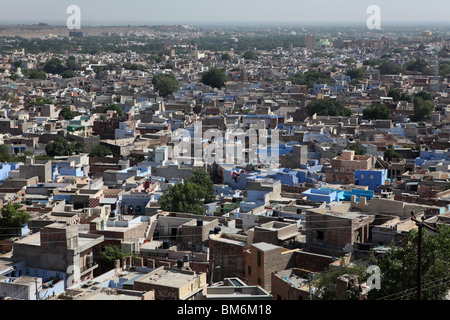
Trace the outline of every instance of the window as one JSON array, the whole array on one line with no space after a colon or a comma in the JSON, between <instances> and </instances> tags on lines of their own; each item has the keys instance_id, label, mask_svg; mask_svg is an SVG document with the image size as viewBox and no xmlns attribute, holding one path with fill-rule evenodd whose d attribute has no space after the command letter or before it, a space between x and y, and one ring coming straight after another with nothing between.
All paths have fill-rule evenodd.
<instances>
[{"instance_id":1,"label":"window","mask_svg":"<svg viewBox=\"0 0 450 320\"><path fill-rule=\"evenodd\" d=\"M260 285L261 283L261 279L259 276L257 279L258 284Z\"/></svg>"},{"instance_id":2,"label":"window","mask_svg":"<svg viewBox=\"0 0 450 320\"><path fill-rule=\"evenodd\" d=\"M251 275L251 266L248 266L248 271L247 269L248 275Z\"/></svg>"},{"instance_id":3,"label":"window","mask_svg":"<svg viewBox=\"0 0 450 320\"><path fill-rule=\"evenodd\" d=\"M317 240L324 240L324 232L322 231L317 231Z\"/></svg>"},{"instance_id":4,"label":"window","mask_svg":"<svg viewBox=\"0 0 450 320\"><path fill-rule=\"evenodd\" d=\"M373 180L374 179L374 175L372 174L370 174L370 179Z\"/></svg>"},{"instance_id":5,"label":"window","mask_svg":"<svg viewBox=\"0 0 450 320\"><path fill-rule=\"evenodd\" d=\"M258 251L257 262L258 267L261 267L261 253L262 252Z\"/></svg>"},{"instance_id":6,"label":"window","mask_svg":"<svg viewBox=\"0 0 450 320\"><path fill-rule=\"evenodd\" d=\"M364 174L361 174L361 179L364 179Z\"/></svg>"}]
</instances>

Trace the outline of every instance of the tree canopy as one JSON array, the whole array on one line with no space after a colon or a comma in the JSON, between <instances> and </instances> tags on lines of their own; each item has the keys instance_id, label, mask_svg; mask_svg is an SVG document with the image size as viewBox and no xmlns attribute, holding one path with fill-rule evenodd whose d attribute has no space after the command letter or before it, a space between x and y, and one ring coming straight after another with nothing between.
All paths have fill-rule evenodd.
<instances>
[{"instance_id":1,"label":"tree canopy","mask_svg":"<svg viewBox=\"0 0 450 320\"><path fill-rule=\"evenodd\" d=\"M179 90L179 83L174 74L170 73L166 73L164 74L159 74L155 75L152 79L152 83L158 92L160 96L165 97Z\"/></svg>"},{"instance_id":2,"label":"tree canopy","mask_svg":"<svg viewBox=\"0 0 450 320\"><path fill-rule=\"evenodd\" d=\"M211 178L208 173L199 170L195 170L193 174L188 178L184 181L191 183L196 184L200 189L204 203L209 203L214 201L215 200L214 195L214 189L213 182Z\"/></svg>"},{"instance_id":3,"label":"tree canopy","mask_svg":"<svg viewBox=\"0 0 450 320\"><path fill-rule=\"evenodd\" d=\"M52 157L57 156L62 156L69 155L73 153L81 152L85 152L85 148L84 143L80 142L70 143L64 138L65 137L57 136L54 141L48 143L45 148L47 155Z\"/></svg>"},{"instance_id":4,"label":"tree canopy","mask_svg":"<svg viewBox=\"0 0 450 320\"><path fill-rule=\"evenodd\" d=\"M13 158L10 152L9 148L7 144L4 144L0 145L0 162L11 162Z\"/></svg>"},{"instance_id":5,"label":"tree canopy","mask_svg":"<svg viewBox=\"0 0 450 320\"><path fill-rule=\"evenodd\" d=\"M311 298L314 300L337 300L337 279L341 276L348 274L352 274L358 276L358 280L360 283L365 281L369 276L366 272L365 266L356 265L354 266L340 266L332 268L329 268L322 272L317 274L311 284L316 288ZM354 294L348 293L348 300L358 299L358 294L356 291Z\"/></svg>"},{"instance_id":6,"label":"tree canopy","mask_svg":"<svg viewBox=\"0 0 450 320\"><path fill-rule=\"evenodd\" d=\"M5 233L12 234L12 229L17 228L21 228L24 224L28 222L31 217L29 213L22 209L21 210L22 205L16 202L12 203L13 202L9 202L5 205L4 205L1 211L0 228L0 232L4 234Z\"/></svg>"},{"instance_id":7,"label":"tree canopy","mask_svg":"<svg viewBox=\"0 0 450 320\"><path fill-rule=\"evenodd\" d=\"M72 78L76 76L75 70L77 70L76 59L74 56L70 56L65 60L67 61L64 61L58 58L53 58L49 60L44 64L43 69L46 73L54 74L58 74L60 75L64 78Z\"/></svg>"},{"instance_id":8,"label":"tree canopy","mask_svg":"<svg viewBox=\"0 0 450 320\"><path fill-rule=\"evenodd\" d=\"M419 72L423 74L427 74L428 75L432 73L432 72L427 63L424 59L419 58L414 61L406 62L403 67L405 71L415 71Z\"/></svg>"},{"instance_id":9,"label":"tree canopy","mask_svg":"<svg viewBox=\"0 0 450 320\"><path fill-rule=\"evenodd\" d=\"M124 111L121 107L116 104L112 104L108 106L104 109L105 114L108 110L112 110L116 111L119 117L123 117L124 113Z\"/></svg>"},{"instance_id":10,"label":"tree canopy","mask_svg":"<svg viewBox=\"0 0 450 320\"><path fill-rule=\"evenodd\" d=\"M40 79L44 80L47 79L47 74L43 71L42 71L35 69L26 69L22 70L23 75L29 78L30 79Z\"/></svg>"},{"instance_id":11,"label":"tree canopy","mask_svg":"<svg viewBox=\"0 0 450 320\"><path fill-rule=\"evenodd\" d=\"M388 146L384 153L384 158L389 161L395 158L395 159L399 159L403 157L399 154L399 153L395 151L392 145L388 145Z\"/></svg>"},{"instance_id":12,"label":"tree canopy","mask_svg":"<svg viewBox=\"0 0 450 320\"><path fill-rule=\"evenodd\" d=\"M372 289L368 295L368 299L407 300L412 300L416 299L417 289L417 272L418 230L409 231L405 244L400 247L392 244L387 252L377 257L372 255L371 260L371 264L377 265L380 269L381 273L381 284L380 289ZM424 230L422 236L422 300L443 300L450 289L450 283L448 280L450 276L450 232L450 226L442 224L440 224L437 233L433 235Z\"/></svg>"},{"instance_id":13,"label":"tree canopy","mask_svg":"<svg viewBox=\"0 0 450 320\"><path fill-rule=\"evenodd\" d=\"M297 85L307 85L308 88L312 88L314 85L314 83L327 84L331 86L332 82L328 75L324 73L320 72L316 70L310 70L304 73L299 72L289 76L288 80L291 81L292 84Z\"/></svg>"},{"instance_id":14,"label":"tree canopy","mask_svg":"<svg viewBox=\"0 0 450 320\"><path fill-rule=\"evenodd\" d=\"M193 174L182 183L177 183L166 190L159 200L162 209L166 211L183 212L204 215L206 214L206 209L202 206L206 203L214 202L214 190L213 183L210 176L207 173L197 170Z\"/></svg>"},{"instance_id":15,"label":"tree canopy","mask_svg":"<svg viewBox=\"0 0 450 320\"><path fill-rule=\"evenodd\" d=\"M243 54L243 58L249 60L258 60L258 58L257 54L253 51L247 51Z\"/></svg>"},{"instance_id":16,"label":"tree canopy","mask_svg":"<svg viewBox=\"0 0 450 320\"><path fill-rule=\"evenodd\" d=\"M213 67L209 69L209 70L202 74L202 83L205 85L210 86L213 88L217 88L219 89L224 86L226 79L225 71L221 69L214 67Z\"/></svg>"},{"instance_id":17,"label":"tree canopy","mask_svg":"<svg viewBox=\"0 0 450 320\"><path fill-rule=\"evenodd\" d=\"M221 55L221 59L224 60L230 60L231 58L230 54L226 53L224 53Z\"/></svg>"},{"instance_id":18,"label":"tree canopy","mask_svg":"<svg viewBox=\"0 0 450 320\"><path fill-rule=\"evenodd\" d=\"M398 65L389 61L383 61L379 66L380 75L381 74L399 74L401 71L401 67Z\"/></svg>"},{"instance_id":19,"label":"tree canopy","mask_svg":"<svg viewBox=\"0 0 450 320\"><path fill-rule=\"evenodd\" d=\"M389 119L391 111L390 110L385 104L379 103L374 103L369 107L364 109L363 112L362 118L366 120L368 120Z\"/></svg>"},{"instance_id":20,"label":"tree canopy","mask_svg":"<svg viewBox=\"0 0 450 320\"><path fill-rule=\"evenodd\" d=\"M104 157L112 153L109 147L101 144L99 144L90 152L89 156L92 157Z\"/></svg>"},{"instance_id":21,"label":"tree canopy","mask_svg":"<svg viewBox=\"0 0 450 320\"><path fill-rule=\"evenodd\" d=\"M364 68L351 68L353 69L349 69L346 73L347 76L351 76L349 77L353 80L360 80L364 79L366 73Z\"/></svg>"},{"instance_id":22,"label":"tree canopy","mask_svg":"<svg viewBox=\"0 0 450 320\"><path fill-rule=\"evenodd\" d=\"M122 67L127 70L136 70L145 71L147 69L144 65L140 64L132 63L126 63L122 64Z\"/></svg>"},{"instance_id":23,"label":"tree canopy","mask_svg":"<svg viewBox=\"0 0 450 320\"><path fill-rule=\"evenodd\" d=\"M352 116L352 111L341 102L334 99L318 99L310 102L306 107L309 116L316 114L319 116Z\"/></svg>"},{"instance_id":24,"label":"tree canopy","mask_svg":"<svg viewBox=\"0 0 450 320\"><path fill-rule=\"evenodd\" d=\"M37 97L32 101L31 100L30 105L43 106L46 104L53 104L53 100L51 98L43 97Z\"/></svg>"},{"instance_id":25,"label":"tree canopy","mask_svg":"<svg viewBox=\"0 0 450 320\"><path fill-rule=\"evenodd\" d=\"M47 73L56 74L60 74L66 70L66 68L64 65L62 60L58 58L52 58L44 64L44 71Z\"/></svg>"},{"instance_id":26,"label":"tree canopy","mask_svg":"<svg viewBox=\"0 0 450 320\"><path fill-rule=\"evenodd\" d=\"M422 121L430 117L434 109L434 105L432 101L428 100L425 100L421 97L416 95L414 98L414 113L412 117L413 122L414 121Z\"/></svg>"},{"instance_id":27,"label":"tree canopy","mask_svg":"<svg viewBox=\"0 0 450 320\"><path fill-rule=\"evenodd\" d=\"M63 107L59 114L62 118L66 120L70 120L74 118L75 116L74 112L72 111L70 107Z\"/></svg>"},{"instance_id":28,"label":"tree canopy","mask_svg":"<svg viewBox=\"0 0 450 320\"><path fill-rule=\"evenodd\" d=\"M203 206L203 192L201 188L195 184L188 182L183 183L177 183L169 187L163 194L160 198L159 201L162 210L167 211L176 212L193 213L191 214L206 215L206 210Z\"/></svg>"},{"instance_id":29,"label":"tree canopy","mask_svg":"<svg viewBox=\"0 0 450 320\"><path fill-rule=\"evenodd\" d=\"M126 253L118 246L105 246L104 250L100 252L100 256L105 260L106 267L109 269L113 269L114 267L114 262L119 259L121 260L121 259L125 257L132 256L132 257L137 256L134 254Z\"/></svg>"},{"instance_id":30,"label":"tree canopy","mask_svg":"<svg viewBox=\"0 0 450 320\"><path fill-rule=\"evenodd\" d=\"M394 102L403 101L412 102L412 96L404 92L401 92L401 90L396 88L392 88L388 93L388 97L392 97Z\"/></svg>"},{"instance_id":31,"label":"tree canopy","mask_svg":"<svg viewBox=\"0 0 450 320\"><path fill-rule=\"evenodd\" d=\"M365 153L364 148L363 150L362 145L360 141L356 141L352 143L351 143L347 146L347 150L351 150L355 151L355 155L364 155Z\"/></svg>"}]
</instances>

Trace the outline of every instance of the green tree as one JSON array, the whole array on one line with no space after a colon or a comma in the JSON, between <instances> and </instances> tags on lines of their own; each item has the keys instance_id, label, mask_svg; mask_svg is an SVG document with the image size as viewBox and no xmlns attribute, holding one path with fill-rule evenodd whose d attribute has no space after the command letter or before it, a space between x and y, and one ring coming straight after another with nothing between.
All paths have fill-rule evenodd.
<instances>
[{"instance_id":1,"label":"green tree","mask_svg":"<svg viewBox=\"0 0 450 320\"><path fill-rule=\"evenodd\" d=\"M401 70L400 66L389 61L383 61L379 66L380 75L381 74L398 74L402 71Z\"/></svg>"},{"instance_id":2,"label":"green tree","mask_svg":"<svg viewBox=\"0 0 450 320\"><path fill-rule=\"evenodd\" d=\"M368 295L368 299L382 299L391 300L395 299L408 300L412 300L416 299L417 289L417 272L418 230L411 230L407 236L406 242L402 247L392 244L387 252L377 257L371 254L371 263L379 267L381 272L381 284L380 289L372 289ZM450 277L450 226L441 223L436 234L431 234L424 230L422 232L422 300L444 300L447 293L450 288L450 283L448 280Z\"/></svg>"},{"instance_id":3,"label":"green tree","mask_svg":"<svg viewBox=\"0 0 450 320\"><path fill-rule=\"evenodd\" d=\"M243 54L243 58L249 60L258 60L258 57L254 51L247 51Z\"/></svg>"},{"instance_id":4,"label":"green tree","mask_svg":"<svg viewBox=\"0 0 450 320\"><path fill-rule=\"evenodd\" d=\"M433 101L433 96L432 98L431 94L424 90L419 91L417 94L415 94L414 98L420 98L424 100Z\"/></svg>"},{"instance_id":5,"label":"green tree","mask_svg":"<svg viewBox=\"0 0 450 320\"><path fill-rule=\"evenodd\" d=\"M354 266L342 266L331 268L329 268L322 272L317 274L312 282L312 284L316 289L312 297L313 300L337 300L337 292L336 288L338 277L348 274L354 275L358 276L358 281L361 283L367 280L369 275L366 271L366 266L360 265L356 265ZM348 296L348 300L357 299L358 292L353 293L349 292Z\"/></svg>"},{"instance_id":6,"label":"green tree","mask_svg":"<svg viewBox=\"0 0 450 320\"><path fill-rule=\"evenodd\" d=\"M47 79L47 75L45 72L34 69L25 69L21 71L24 75L30 79L40 79L44 80Z\"/></svg>"},{"instance_id":7,"label":"green tree","mask_svg":"<svg viewBox=\"0 0 450 320\"><path fill-rule=\"evenodd\" d=\"M136 70L145 71L146 69L147 68L143 65L134 63L125 63L121 66L125 69L128 70Z\"/></svg>"},{"instance_id":8,"label":"green tree","mask_svg":"<svg viewBox=\"0 0 450 320\"><path fill-rule=\"evenodd\" d=\"M81 142L77 141L79 142L69 143L70 153L75 153L77 154L82 153L86 153L85 144L82 142Z\"/></svg>"},{"instance_id":9,"label":"green tree","mask_svg":"<svg viewBox=\"0 0 450 320\"><path fill-rule=\"evenodd\" d=\"M51 98L41 97L36 97L35 100L31 101L30 104L31 105L40 106L44 106L46 104L53 104L53 100Z\"/></svg>"},{"instance_id":10,"label":"green tree","mask_svg":"<svg viewBox=\"0 0 450 320\"><path fill-rule=\"evenodd\" d=\"M178 183L169 187L162 195L159 200L159 204L161 205L161 209L165 211L190 213L201 215L205 215L207 210L203 207L204 201L204 191L202 187L194 183L188 182Z\"/></svg>"},{"instance_id":11,"label":"green tree","mask_svg":"<svg viewBox=\"0 0 450 320\"><path fill-rule=\"evenodd\" d=\"M414 61L408 62L404 64L403 68L407 71L414 71L419 72L425 74L431 74L431 71L427 63L424 59L419 58Z\"/></svg>"},{"instance_id":12,"label":"green tree","mask_svg":"<svg viewBox=\"0 0 450 320\"><path fill-rule=\"evenodd\" d=\"M9 149L9 145L5 144L1 144L3 145L0 145L0 162L10 162L14 159L13 158L11 154Z\"/></svg>"},{"instance_id":13,"label":"green tree","mask_svg":"<svg viewBox=\"0 0 450 320\"><path fill-rule=\"evenodd\" d=\"M439 64L439 75L443 77L448 77L450 74L450 61L444 61Z\"/></svg>"},{"instance_id":14,"label":"green tree","mask_svg":"<svg viewBox=\"0 0 450 320\"><path fill-rule=\"evenodd\" d=\"M399 159L403 157L399 154L399 153L395 151L392 145L388 145L388 146L384 153L384 158L389 161L395 158L395 159Z\"/></svg>"},{"instance_id":15,"label":"green tree","mask_svg":"<svg viewBox=\"0 0 450 320\"><path fill-rule=\"evenodd\" d=\"M179 87L179 83L174 74L170 73L165 73L167 74L159 74L155 75L152 79L152 83L158 92L160 96L165 97L173 93L178 91Z\"/></svg>"},{"instance_id":16,"label":"green tree","mask_svg":"<svg viewBox=\"0 0 450 320\"><path fill-rule=\"evenodd\" d=\"M360 80L364 79L365 75L366 74L365 69L361 68L351 68L353 69L349 69L346 73L347 76L350 76L351 79L354 80L352 79Z\"/></svg>"},{"instance_id":17,"label":"green tree","mask_svg":"<svg viewBox=\"0 0 450 320\"><path fill-rule=\"evenodd\" d=\"M86 152L84 143L80 142L70 143L64 137L58 136L54 139L54 141L48 143L45 148L46 152L47 155L52 157L69 155L73 153L77 153Z\"/></svg>"},{"instance_id":18,"label":"green tree","mask_svg":"<svg viewBox=\"0 0 450 320\"><path fill-rule=\"evenodd\" d=\"M360 141L356 141L352 143L351 143L347 146L347 150L351 150L355 151L355 155L364 155L365 153L364 148L363 150L362 145Z\"/></svg>"},{"instance_id":19,"label":"green tree","mask_svg":"<svg viewBox=\"0 0 450 320\"><path fill-rule=\"evenodd\" d=\"M20 77L17 73L13 73L9 78L14 81L18 81L16 80L20 79Z\"/></svg>"},{"instance_id":20,"label":"green tree","mask_svg":"<svg viewBox=\"0 0 450 320\"><path fill-rule=\"evenodd\" d=\"M110 110L112 110L116 111L119 117L123 117L124 113L124 112L123 108L122 108L116 104L112 104L108 106L107 106L104 110L105 113Z\"/></svg>"},{"instance_id":21,"label":"green tree","mask_svg":"<svg viewBox=\"0 0 450 320\"><path fill-rule=\"evenodd\" d=\"M59 114L60 116L61 117L66 120L70 120L74 118L75 116L75 115L71 109L70 107L63 107Z\"/></svg>"},{"instance_id":22,"label":"green tree","mask_svg":"<svg viewBox=\"0 0 450 320\"><path fill-rule=\"evenodd\" d=\"M3 233L11 234L14 228L20 229L23 225L27 223L31 217L29 213L22 209L21 210L22 205L17 202L13 203L8 201L8 204L4 205L1 211L0 228L1 232Z\"/></svg>"},{"instance_id":23,"label":"green tree","mask_svg":"<svg viewBox=\"0 0 450 320\"><path fill-rule=\"evenodd\" d=\"M14 67L14 70L16 70L22 66L23 62L23 60L16 60L18 61L14 61L12 64L13 69Z\"/></svg>"},{"instance_id":24,"label":"green tree","mask_svg":"<svg viewBox=\"0 0 450 320\"><path fill-rule=\"evenodd\" d=\"M203 171L197 170L195 170L193 174L188 178L184 181L186 182L195 184L200 187L201 194L201 198L203 198L204 199L204 203L209 203L214 201L215 200L214 193L214 187L213 182L209 174Z\"/></svg>"},{"instance_id":25,"label":"green tree","mask_svg":"<svg viewBox=\"0 0 450 320\"><path fill-rule=\"evenodd\" d=\"M105 260L106 267L109 269L113 269L114 267L114 263L117 259L122 260L122 258L130 256L135 257L136 255L134 254L126 253L118 246L105 246L104 250L100 252L100 256Z\"/></svg>"},{"instance_id":26,"label":"green tree","mask_svg":"<svg viewBox=\"0 0 450 320\"><path fill-rule=\"evenodd\" d=\"M62 72L61 75L64 78L73 78L77 76L76 72L72 70L66 70Z\"/></svg>"},{"instance_id":27,"label":"green tree","mask_svg":"<svg viewBox=\"0 0 450 320\"><path fill-rule=\"evenodd\" d=\"M204 85L210 86L214 88L219 88L219 89L224 86L226 79L225 71L221 69L214 67L213 67L209 69L209 70L202 74L202 80L201 80Z\"/></svg>"},{"instance_id":28,"label":"green tree","mask_svg":"<svg viewBox=\"0 0 450 320\"><path fill-rule=\"evenodd\" d=\"M69 56L66 60L66 69L69 70L77 70L76 59L74 56Z\"/></svg>"},{"instance_id":29,"label":"green tree","mask_svg":"<svg viewBox=\"0 0 450 320\"><path fill-rule=\"evenodd\" d=\"M306 107L309 116L313 116L315 113L319 116L352 116L352 111L348 108L341 102L334 99L318 99L310 102Z\"/></svg>"},{"instance_id":30,"label":"green tree","mask_svg":"<svg viewBox=\"0 0 450 320\"><path fill-rule=\"evenodd\" d=\"M362 118L366 120L389 119L391 111L390 110L385 104L379 103L374 103L369 107L364 109L363 112Z\"/></svg>"},{"instance_id":31,"label":"green tree","mask_svg":"<svg viewBox=\"0 0 450 320\"><path fill-rule=\"evenodd\" d=\"M56 74L60 74L66 70L66 68L64 65L62 60L58 58L53 58L51 59L45 63L43 68L46 73Z\"/></svg>"},{"instance_id":32,"label":"green tree","mask_svg":"<svg viewBox=\"0 0 450 320\"><path fill-rule=\"evenodd\" d=\"M343 62L348 65L352 64L356 62L354 58L348 58L343 61Z\"/></svg>"},{"instance_id":33,"label":"green tree","mask_svg":"<svg viewBox=\"0 0 450 320\"><path fill-rule=\"evenodd\" d=\"M230 60L231 58L230 54L226 53L224 53L221 55L221 59L224 60Z\"/></svg>"},{"instance_id":34,"label":"green tree","mask_svg":"<svg viewBox=\"0 0 450 320\"><path fill-rule=\"evenodd\" d=\"M401 90L396 88L391 88L387 95L388 97L393 97L393 101L398 102L400 100L401 96Z\"/></svg>"},{"instance_id":35,"label":"green tree","mask_svg":"<svg viewBox=\"0 0 450 320\"><path fill-rule=\"evenodd\" d=\"M304 73L299 72L289 76L288 80L291 81L292 84L297 85L307 85L308 89L313 87L315 83L326 84L330 85L333 83L332 82L328 75L324 73L320 72L316 70L310 70Z\"/></svg>"},{"instance_id":36,"label":"green tree","mask_svg":"<svg viewBox=\"0 0 450 320\"><path fill-rule=\"evenodd\" d=\"M91 157L104 157L112 153L109 147L104 145L99 144L93 149L89 155Z\"/></svg>"},{"instance_id":37,"label":"green tree","mask_svg":"<svg viewBox=\"0 0 450 320\"><path fill-rule=\"evenodd\" d=\"M431 116L432 113L434 109L434 105L432 101L428 100L425 100L420 97L416 96L414 99L414 113L412 117L412 121L423 121Z\"/></svg>"}]
</instances>

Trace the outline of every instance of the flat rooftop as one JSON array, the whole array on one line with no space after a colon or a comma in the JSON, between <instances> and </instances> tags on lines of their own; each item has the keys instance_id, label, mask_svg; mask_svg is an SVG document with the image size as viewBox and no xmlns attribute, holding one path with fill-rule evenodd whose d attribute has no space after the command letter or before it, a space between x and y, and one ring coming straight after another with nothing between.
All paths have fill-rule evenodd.
<instances>
[{"instance_id":1,"label":"flat rooftop","mask_svg":"<svg viewBox=\"0 0 450 320\"><path fill-rule=\"evenodd\" d=\"M253 244L253 246L262 251L266 251L280 248L281 247L268 243L263 242L259 243Z\"/></svg>"},{"instance_id":2,"label":"flat rooftop","mask_svg":"<svg viewBox=\"0 0 450 320\"><path fill-rule=\"evenodd\" d=\"M179 270L163 267L165 268L159 268L144 276L138 279L135 279L135 281L154 285L176 288L182 287L194 279L198 277L198 274L194 274L194 272L188 271Z\"/></svg>"}]
</instances>

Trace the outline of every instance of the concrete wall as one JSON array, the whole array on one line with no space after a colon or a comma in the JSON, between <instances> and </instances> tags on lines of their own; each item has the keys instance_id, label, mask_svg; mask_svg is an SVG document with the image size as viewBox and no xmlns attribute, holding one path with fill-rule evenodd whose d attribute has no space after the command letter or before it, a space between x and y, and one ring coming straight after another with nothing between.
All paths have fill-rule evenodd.
<instances>
[{"instance_id":1,"label":"concrete wall","mask_svg":"<svg viewBox=\"0 0 450 320\"><path fill-rule=\"evenodd\" d=\"M38 278L28 277L21 277L19 278L0 278L0 297L11 297L16 299L25 300L37 300L36 287L39 288L42 286L42 279Z\"/></svg>"},{"instance_id":2,"label":"concrete wall","mask_svg":"<svg viewBox=\"0 0 450 320\"><path fill-rule=\"evenodd\" d=\"M284 270L290 265L292 257L295 251L283 251L283 247L277 247L273 249L265 251L261 251L252 245L249 252L246 253L246 268L245 266L246 278L249 285L258 285L264 288L265 290L270 292L271 288L271 273L277 271ZM261 265L258 267L258 252L260 252L261 258ZM251 274L249 274L249 265L251 269Z\"/></svg>"}]
</instances>

